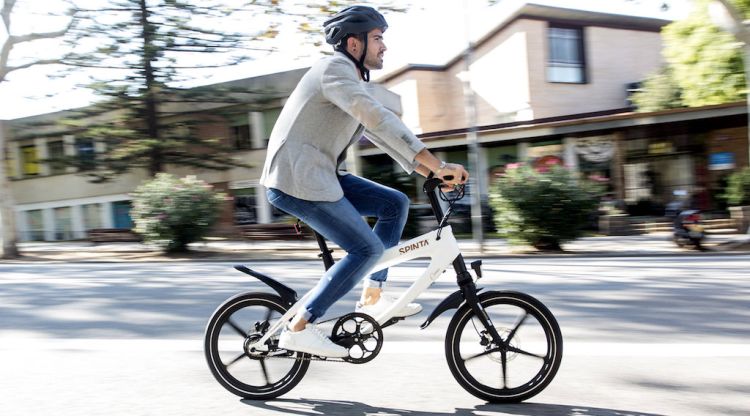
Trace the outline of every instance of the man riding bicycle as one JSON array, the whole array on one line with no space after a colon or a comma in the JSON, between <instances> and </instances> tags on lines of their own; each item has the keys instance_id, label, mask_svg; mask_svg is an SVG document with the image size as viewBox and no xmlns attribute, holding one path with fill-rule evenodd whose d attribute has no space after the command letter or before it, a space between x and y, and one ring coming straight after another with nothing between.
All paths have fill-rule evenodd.
<instances>
[{"instance_id":1,"label":"man riding bicycle","mask_svg":"<svg viewBox=\"0 0 750 416\"><path fill-rule=\"evenodd\" d=\"M380 258L384 250L398 243L408 216L409 198L401 192L340 170L348 146L356 143L367 129L367 138L394 159L408 173L416 171L426 177L432 172L450 186L465 183L469 173L459 164L447 163L434 156L397 116L382 105L367 90L364 83L369 81L369 71L383 68L385 18L372 7L354 6L342 10L324 23L326 42L334 46L334 54L321 59L304 75L286 103L271 134L261 182L266 187L269 202L276 207L299 218L320 234L339 245L348 254L324 274L306 303L278 339L280 348L329 357L346 357L347 349L334 343L312 324L361 280ZM395 299L382 292L388 274L386 269L369 275L356 311L375 316L393 303ZM401 318L421 312L421 305L410 304L396 314ZM370 228L363 216L377 217L374 228Z\"/></svg>"}]
</instances>

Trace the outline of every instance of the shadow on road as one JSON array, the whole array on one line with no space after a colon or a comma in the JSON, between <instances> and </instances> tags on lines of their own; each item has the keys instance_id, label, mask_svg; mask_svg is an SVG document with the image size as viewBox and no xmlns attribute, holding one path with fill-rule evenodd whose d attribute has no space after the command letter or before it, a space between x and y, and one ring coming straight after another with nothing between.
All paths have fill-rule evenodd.
<instances>
[{"instance_id":1,"label":"shadow on road","mask_svg":"<svg viewBox=\"0 0 750 416\"><path fill-rule=\"evenodd\" d=\"M623 410L577 406L527 403L517 404L486 404L478 405L473 408L458 408L451 412L433 412L374 406L359 402L307 399L279 399L268 401L240 400L245 404L256 409L269 410L285 414L306 416L321 415L363 416L372 414L385 415L422 416L478 415L480 411L482 415L517 415L540 416L662 416L654 413L645 413Z\"/></svg>"}]
</instances>

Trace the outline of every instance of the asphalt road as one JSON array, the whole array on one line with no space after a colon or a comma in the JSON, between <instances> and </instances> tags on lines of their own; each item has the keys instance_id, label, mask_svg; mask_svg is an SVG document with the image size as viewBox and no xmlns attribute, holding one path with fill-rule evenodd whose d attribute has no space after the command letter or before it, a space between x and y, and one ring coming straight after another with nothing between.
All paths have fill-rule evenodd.
<instances>
[{"instance_id":1,"label":"asphalt road","mask_svg":"<svg viewBox=\"0 0 750 416\"><path fill-rule=\"evenodd\" d=\"M488 289L509 289L527 292L544 302L557 317L565 338L565 351L561 369L550 387L527 403L515 405L489 405L463 391L453 378L444 360L443 341L449 316L443 316L424 331L418 329L429 311L456 288L449 272L419 299L427 312L385 329L385 344L379 357L365 365L314 362L302 383L278 400L259 402L243 401L225 391L211 376L202 353L202 335L208 317L223 300L238 292L265 289L261 284L234 270L229 263L27 264L0 264L0 407L0 415L32 415L372 415L743 415L750 414L750 355L750 256L714 256L686 257L600 258L538 258L485 260L485 276L478 284ZM321 269L317 262L257 262L251 266L282 280L302 293L313 285ZM425 264L418 261L391 270L392 291L404 289ZM359 293L352 293L330 311L331 316L350 312Z\"/></svg>"}]
</instances>

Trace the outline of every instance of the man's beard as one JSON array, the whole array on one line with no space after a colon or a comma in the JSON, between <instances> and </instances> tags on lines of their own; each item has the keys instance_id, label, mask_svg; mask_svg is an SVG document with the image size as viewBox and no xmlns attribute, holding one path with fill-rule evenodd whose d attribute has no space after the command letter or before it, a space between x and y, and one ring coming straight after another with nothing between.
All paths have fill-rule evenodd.
<instances>
[{"instance_id":1,"label":"man's beard","mask_svg":"<svg viewBox=\"0 0 750 416\"><path fill-rule=\"evenodd\" d=\"M369 69L374 70L378 70L383 68L383 60L376 55L374 58L366 57L365 62L365 66Z\"/></svg>"}]
</instances>

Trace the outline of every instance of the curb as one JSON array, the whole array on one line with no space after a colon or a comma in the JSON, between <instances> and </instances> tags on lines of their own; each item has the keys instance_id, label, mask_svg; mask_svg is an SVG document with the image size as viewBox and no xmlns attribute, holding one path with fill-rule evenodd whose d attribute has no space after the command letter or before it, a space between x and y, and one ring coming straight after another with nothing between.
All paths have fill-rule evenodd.
<instances>
[{"instance_id":1,"label":"curb","mask_svg":"<svg viewBox=\"0 0 750 416\"><path fill-rule=\"evenodd\" d=\"M234 262L240 264L257 261L268 262L309 261L319 260L317 250L288 248L284 250L251 250L247 252L234 252L204 251L196 250L187 254L168 256L156 251L103 251L94 256L87 253L64 251L22 251L22 258L0 260L0 264L61 263L174 263L197 262ZM707 247L705 251L686 250L664 251L587 251L574 250L565 252L508 252L504 253L488 252L481 254L474 250L462 250L464 258L501 259L566 258L625 258L648 257L697 257L722 255L727 256L738 256L750 254L750 245L743 243L746 247L739 249L730 246L737 243L727 242L715 246ZM279 254L279 251L291 253L290 255ZM292 252L305 252L303 256ZM427 261L427 259L416 259L412 261ZM342 251L339 249L334 252L334 256Z\"/></svg>"},{"instance_id":2,"label":"curb","mask_svg":"<svg viewBox=\"0 0 750 416\"><path fill-rule=\"evenodd\" d=\"M302 261L319 260L319 250L314 241L276 242L227 241L205 242L193 244L191 252L187 253L165 255L155 246L131 243L96 244L83 242L39 243L23 243L19 245L22 258L0 260L0 264L67 263L147 263L224 262L245 263L261 261ZM464 257L468 258L499 259L570 258L608 258L665 257L728 255L739 255L750 254L750 237L746 234L727 235L720 238L711 238L706 241L705 250L699 251L676 247L667 235L653 234L648 236L626 237L589 237L564 245L567 250L562 252L539 252L530 247L510 246L506 240L498 239L485 240L483 244L484 253L480 254L478 244L471 240L459 240L459 246ZM336 245L328 243L336 258L343 257L344 251Z\"/></svg>"}]
</instances>

